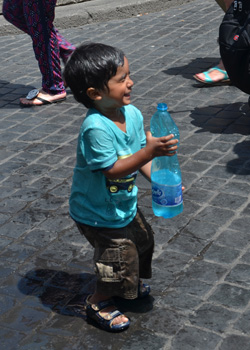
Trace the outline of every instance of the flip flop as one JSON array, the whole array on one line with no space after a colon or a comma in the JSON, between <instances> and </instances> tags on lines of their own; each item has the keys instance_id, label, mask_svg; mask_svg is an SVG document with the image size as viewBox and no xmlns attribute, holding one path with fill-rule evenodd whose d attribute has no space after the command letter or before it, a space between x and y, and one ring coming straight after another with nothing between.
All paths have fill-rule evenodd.
<instances>
[{"instance_id":1,"label":"flip flop","mask_svg":"<svg viewBox=\"0 0 250 350\"><path fill-rule=\"evenodd\" d=\"M56 100L50 101L42 98L38 96L38 95L40 91L37 89L32 89L25 98L30 101L36 99L42 102L41 104L28 104L22 103L20 100L20 104L21 106L27 108L25 107L41 106L45 105L50 104L61 102L67 99L66 98L66 97L61 98Z\"/></svg>"},{"instance_id":2,"label":"flip flop","mask_svg":"<svg viewBox=\"0 0 250 350\"><path fill-rule=\"evenodd\" d=\"M196 80L204 84L211 85L217 85L226 84L230 83L230 80L228 75L226 71L219 68L219 67L216 66L211 68L207 71L204 71L203 73L205 77L204 79L201 79L196 75L193 76ZM223 78L218 81L214 81L208 74L215 70L222 73L223 74Z\"/></svg>"}]
</instances>

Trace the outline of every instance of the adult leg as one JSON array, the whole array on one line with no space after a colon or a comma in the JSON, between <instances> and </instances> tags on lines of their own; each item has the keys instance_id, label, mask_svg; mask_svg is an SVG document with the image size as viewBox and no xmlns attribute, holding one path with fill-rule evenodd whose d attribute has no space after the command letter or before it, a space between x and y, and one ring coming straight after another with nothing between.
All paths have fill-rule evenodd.
<instances>
[{"instance_id":1,"label":"adult leg","mask_svg":"<svg viewBox=\"0 0 250 350\"><path fill-rule=\"evenodd\" d=\"M2 9L4 18L19 29L26 33L28 33L28 29L26 23L23 10L23 0L4 0Z\"/></svg>"},{"instance_id":2,"label":"adult leg","mask_svg":"<svg viewBox=\"0 0 250 350\"><path fill-rule=\"evenodd\" d=\"M28 106L33 105L41 105L45 103L40 100L41 99L51 102L57 102L64 99L66 97L66 93L61 72L60 53L56 30L53 25L55 10L56 0L23 0L24 6L24 15L28 29L28 33L32 39L34 52L42 75L42 89L36 98L31 100L24 98L20 100L22 105Z\"/></svg>"},{"instance_id":3,"label":"adult leg","mask_svg":"<svg viewBox=\"0 0 250 350\"><path fill-rule=\"evenodd\" d=\"M229 78L226 71L223 63L221 59L220 59L219 63L214 67L205 72L199 73L194 75L194 78L200 82L202 82L211 85L226 82L224 83L229 83ZM234 0L215 0L225 13L230 6L233 1Z\"/></svg>"},{"instance_id":4,"label":"adult leg","mask_svg":"<svg viewBox=\"0 0 250 350\"><path fill-rule=\"evenodd\" d=\"M75 46L70 43L56 30L56 33L59 46L60 53L60 57L61 57L64 63L65 64L75 49Z\"/></svg>"},{"instance_id":5,"label":"adult leg","mask_svg":"<svg viewBox=\"0 0 250 350\"><path fill-rule=\"evenodd\" d=\"M28 30L33 42L33 47L36 58L37 59L42 76L42 87L44 91L50 94L59 94L65 91L61 74L60 58L59 53L59 46L55 29L53 25L55 10L56 0L24 0L24 15L26 19Z\"/></svg>"},{"instance_id":6,"label":"adult leg","mask_svg":"<svg viewBox=\"0 0 250 350\"><path fill-rule=\"evenodd\" d=\"M225 13L226 11L226 5L224 1L225 0L215 0L222 9Z\"/></svg>"}]
</instances>

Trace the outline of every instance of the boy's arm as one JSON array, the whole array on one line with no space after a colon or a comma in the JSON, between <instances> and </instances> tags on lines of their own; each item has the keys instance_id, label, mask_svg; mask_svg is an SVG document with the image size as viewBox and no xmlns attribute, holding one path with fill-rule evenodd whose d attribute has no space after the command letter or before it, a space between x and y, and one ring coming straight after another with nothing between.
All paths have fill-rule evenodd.
<instances>
[{"instance_id":1,"label":"boy's arm","mask_svg":"<svg viewBox=\"0 0 250 350\"><path fill-rule=\"evenodd\" d=\"M150 182L151 182L151 167L152 161L150 161L140 168L140 171L145 178Z\"/></svg>"},{"instance_id":2,"label":"boy's arm","mask_svg":"<svg viewBox=\"0 0 250 350\"><path fill-rule=\"evenodd\" d=\"M172 134L163 137L157 138L153 137L150 132L147 132L147 143L145 147L140 150L129 157L122 159L118 159L115 163L113 167L109 170L103 171L104 175L110 179L115 179L124 177L142 168L143 166L143 171L146 171L145 175L150 178L150 173L148 167L144 168L145 165L150 162L153 158L161 156L173 156L176 152L178 140L177 139L173 139L174 135Z\"/></svg>"}]
</instances>

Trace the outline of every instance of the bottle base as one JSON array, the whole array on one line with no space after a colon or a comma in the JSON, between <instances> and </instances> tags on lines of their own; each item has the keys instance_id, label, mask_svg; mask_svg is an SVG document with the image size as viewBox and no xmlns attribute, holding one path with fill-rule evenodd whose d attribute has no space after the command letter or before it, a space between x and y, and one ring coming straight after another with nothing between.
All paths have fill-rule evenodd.
<instances>
[{"instance_id":1,"label":"bottle base","mask_svg":"<svg viewBox=\"0 0 250 350\"><path fill-rule=\"evenodd\" d=\"M154 215L158 217L162 217L166 219L169 219L174 217L182 213L183 209L183 203L179 205L178 206L169 208L167 207L163 207L159 205L155 204L153 205L153 209Z\"/></svg>"}]
</instances>

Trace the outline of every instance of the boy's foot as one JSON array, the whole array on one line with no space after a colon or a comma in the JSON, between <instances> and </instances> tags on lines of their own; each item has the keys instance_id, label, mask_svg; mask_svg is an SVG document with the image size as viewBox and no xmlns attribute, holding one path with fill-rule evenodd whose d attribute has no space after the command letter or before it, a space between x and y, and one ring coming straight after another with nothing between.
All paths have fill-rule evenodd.
<instances>
[{"instance_id":1,"label":"boy's foot","mask_svg":"<svg viewBox=\"0 0 250 350\"><path fill-rule=\"evenodd\" d=\"M35 89L30 91L26 98L20 98L20 105L23 107L41 106L43 105L55 103L63 101L66 99L66 91L61 94L52 95L45 92L46 91L40 90Z\"/></svg>"},{"instance_id":2,"label":"boy's foot","mask_svg":"<svg viewBox=\"0 0 250 350\"><path fill-rule=\"evenodd\" d=\"M145 297L149 295L151 290L150 286L147 284L145 284L140 280L138 288L138 298L140 299Z\"/></svg>"},{"instance_id":3,"label":"boy's foot","mask_svg":"<svg viewBox=\"0 0 250 350\"><path fill-rule=\"evenodd\" d=\"M85 300L86 309L86 313L88 317L97 322L100 327L105 330L112 332L117 332L122 331L128 328L130 324L130 320L117 309L112 299L110 299L98 302L92 303L92 295L89 295Z\"/></svg>"}]
</instances>

